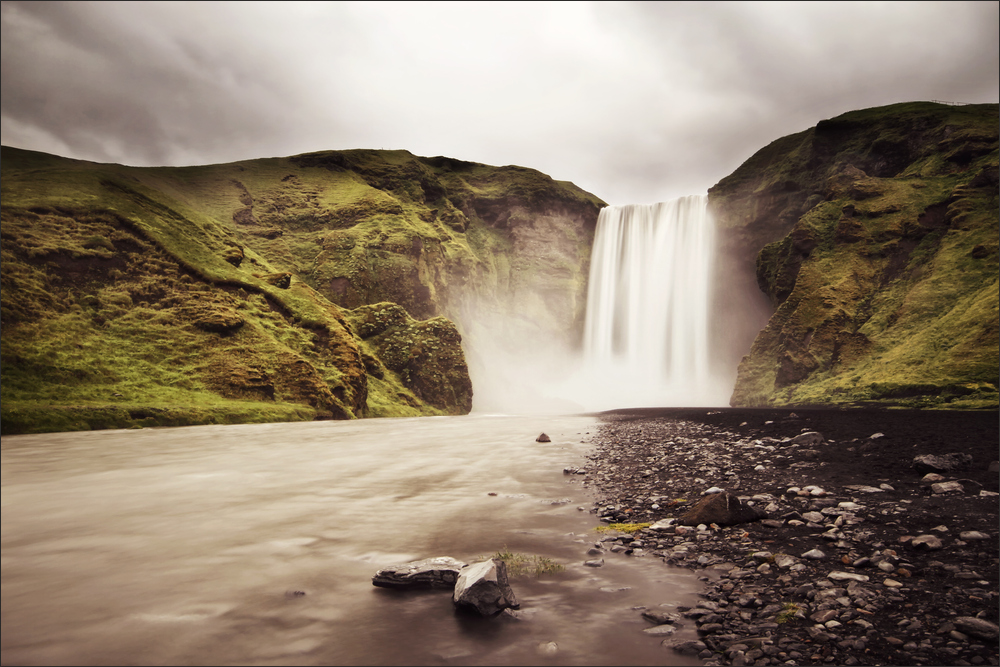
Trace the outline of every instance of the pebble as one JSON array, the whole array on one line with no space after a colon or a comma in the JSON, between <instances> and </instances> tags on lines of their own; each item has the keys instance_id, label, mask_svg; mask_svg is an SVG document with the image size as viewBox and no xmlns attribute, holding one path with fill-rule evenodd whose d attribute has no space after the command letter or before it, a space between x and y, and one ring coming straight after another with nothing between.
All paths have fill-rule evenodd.
<instances>
[{"instance_id":1,"label":"pebble","mask_svg":"<svg viewBox=\"0 0 1000 667\"><path fill-rule=\"evenodd\" d=\"M672 618L658 612L632 611L656 625L642 629L644 635L665 635L661 646L690 660L699 659L708 665L857 664L998 664L994 618L980 618L963 610L995 610L998 598L993 574L997 566L994 557L976 561L978 571L949 559L954 549L983 550L995 536L960 524L961 516L943 515L948 524L907 534L907 512L918 496L920 475L902 466L898 480L867 479L864 484L825 487L810 482L810 467L794 468L796 445L764 433L752 438L689 422L635 420L610 423L601 429L611 458L591 457L601 464L586 467L603 475L597 487L613 491L593 509L606 523L648 521L653 525L635 535L647 551L670 565L705 570L703 599L694 609L678 607ZM753 525L682 527L663 515L693 503L710 484L705 480L724 481L729 492L764 509L769 517ZM930 606L916 593L931 579L955 582ZM825 440L814 445L824 451L842 446ZM754 475L778 477L764 487ZM964 611L943 624L948 609ZM872 538L873 516L881 530L879 538ZM972 492L960 496L974 503L983 503ZM693 623L699 639L687 639ZM807 464L818 467L827 453ZM969 628L982 625L978 636Z\"/></svg>"}]
</instances>

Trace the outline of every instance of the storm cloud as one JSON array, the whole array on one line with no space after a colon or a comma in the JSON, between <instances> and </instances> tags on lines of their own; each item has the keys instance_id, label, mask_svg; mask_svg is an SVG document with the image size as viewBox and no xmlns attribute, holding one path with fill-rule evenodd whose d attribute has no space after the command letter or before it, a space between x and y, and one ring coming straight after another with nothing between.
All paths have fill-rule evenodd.
<instances>
[{"instance_id":1,"label":"storm cloud","mask_svg":"<svg viewBox=\"0 0 1000 667\"><path fill-rule=\"evenodd\" d=\"M574 183L613 204L653 202L703 192L767 143L847 111L905 101L997 102L999 73L998 2L748 2L532 3L2 2L2 144L88 160L141 166L206 164L330 149L366 148L405 149L417 155L439 155L496 165L521 164Z\"/></svg>"}]
</instances>

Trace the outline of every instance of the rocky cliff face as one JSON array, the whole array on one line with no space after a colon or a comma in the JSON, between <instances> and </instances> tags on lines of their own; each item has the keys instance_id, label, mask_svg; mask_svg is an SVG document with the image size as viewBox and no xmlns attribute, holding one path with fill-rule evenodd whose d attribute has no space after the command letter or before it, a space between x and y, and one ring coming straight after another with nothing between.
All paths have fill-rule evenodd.
<instances>
[{"instance_id":1,"label":"rocky cliff face","mask_svg":"<svg viewBox=\"0 0 1000 667\"><path fill-rule=\"evenodd\" d=\"M468 413L472 404L472 387L463 347L476 337L475 323L485 314L555 332L573 332L583 313L586 268L600 201L575 187L521 167L492 167L442 158L418 158L404 151L339 151L204 167L142 169L82 162L4 147L2 224L3 426L4 433L145 425Z\"/></svg>"},{"instance_id":2,"label":"rocky cliff face","mask_svg":"<svg viewBox=\"0 0 1000 667\"><path fill-rule=\"evenodd\" d=\"M998 403L998 105L951 106L929 103L910 103L853 112L819 123L815 128L782 138L763 149L709 191L710 203L721 226L727 254L744 276L753 275L775 311L741 362L731 403L736 406L886 402L939 407L985 407Z\"/></svg>"}]
</instances>

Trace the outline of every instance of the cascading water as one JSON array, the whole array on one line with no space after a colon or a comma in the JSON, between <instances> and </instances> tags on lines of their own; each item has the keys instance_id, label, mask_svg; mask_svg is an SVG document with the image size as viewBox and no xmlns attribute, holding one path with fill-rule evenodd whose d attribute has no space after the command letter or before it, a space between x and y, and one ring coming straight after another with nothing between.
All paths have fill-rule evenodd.
<instances>
[{"instance_id":1,"label":"cascading water","mask_svg":"<svg viewBox=\"0 0 1000 667\"><path fill-rule=\"evenodd\" d=\"M637 406L693 406L726 405L728 391L711 374L709 345L710 289L715 247L714 223L707 209L707 196L699 195L651 205L608 206L600 212L591 262L584 342L584 373L591 391L576 398L592 409Z\"/></svg>"}]
</instances>

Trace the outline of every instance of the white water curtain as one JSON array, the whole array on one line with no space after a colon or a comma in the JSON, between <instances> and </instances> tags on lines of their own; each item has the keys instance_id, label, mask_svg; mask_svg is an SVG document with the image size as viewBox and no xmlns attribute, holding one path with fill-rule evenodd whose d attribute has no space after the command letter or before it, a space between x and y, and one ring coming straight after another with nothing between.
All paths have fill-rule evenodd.
<instances>
[{"instance_id":1,"label":"white water curtain","mask_svg":"<svg viewBox=\"0 0 1000 667\"><path fill-rule=\"evenodd\" d=\"M710 281L714 251L714 224L707 210L707 195L696 195L658 204L604 207L600 212L591 262L584 345L586 369L617 396L601 402L640 405L706 405L716 403L709 370L708 330L710 311Z\"/></svg>"}]
</instances>

